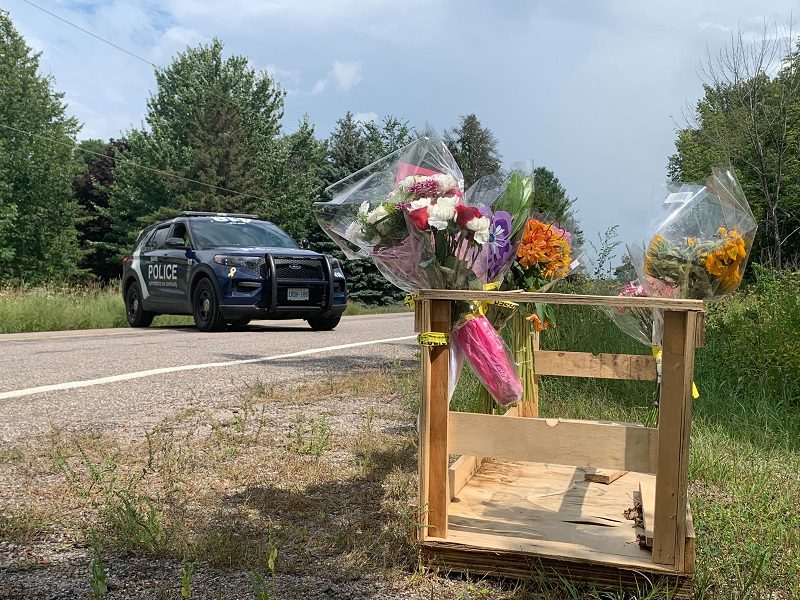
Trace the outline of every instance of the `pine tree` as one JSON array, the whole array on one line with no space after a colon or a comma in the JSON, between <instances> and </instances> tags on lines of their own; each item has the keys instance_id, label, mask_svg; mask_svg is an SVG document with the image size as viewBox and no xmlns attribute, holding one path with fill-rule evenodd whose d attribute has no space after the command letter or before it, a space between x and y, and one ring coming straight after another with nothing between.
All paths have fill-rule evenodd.
<instances>
[{"instance_id":1,"label":"pine tree","mask_svg":"<svg viewBox=\"0 0 800 600\"><path fill-rule=\"evenodd\" d=\"M127 252L141 227L189 209L255 213L263 217L271 210L270 201L274 194L268 186L280 149L280 120L283 114L284 91L266 72L256 72L242 56L223 57L223 43L215 38L210 44L191 47L179 54L168 67L156 71L157 89L149 101L146 119L147 126L128 134L128 146L117 168L117 179L112 188L109 208L118 254ZM142 169L140 165L200 182L194 183ZM236 194L219 188L241 192Z\"/></svg>"},{"instance_id":2,"label":"pine tree","mask_svg":"<svg viewBox=\"0 0 800 600\"><path fill-rule=\"evenodd\" d=\"M108 245L108 236L111 226L108 215L109 191L115 180L115 172L118 155L128 147L125 139L111 140L107 143L100 140L92 139L81 141L76 149L75 160L82 168L72 181L72 192L80 208L77 226L82 256L78 263L78 267L105 281L121 276L121 263L116 258L115 253Z\"/></svg>"},{"instance_id":3,"label":"pine tree","mask_svg":"<svg viewBox=\"0 0 800 600\"><path fill-rule=\"evenodd\" d=\"M296 240L311 239L318 228L312 212L312 204L321 197L324 186L321 172L325 161L325 144L317 139L314 134L314 128L306 117L300 124L297 131L283 137L280 141L277 156L271 176L270 189L274 190L274 197L264 211L267 217L283 229Z\"/></svg>"},{"instance_id":4,"label":"pine tree","mask_svg":"<svg viewBox=\"0 0 800 600\"><path fill-rule=\"evenodd\" d=\"M323 174L326 185L334 183L401 147L410 141L411 131L407 124L393 117L385 117L381 125L370 124L362 125L356 121L349 111L343 118L339 119L327 142L327 158ZM392 304L402 300L404 293L386 280L380 273L370 259L343 261L343 268L348 279L348 287L350 298L366 304ZM319 229L312 239L316 248L333 254L342 260L344 257Z\"/></svg>"},{"instance_id":5,"label":"pine tree","mask_svg":"<svg viewBox=\"0 0 800 600\"><path fill-rule=\"evenodd\" d=\"M77 120L67 116L62 94L54 91L52 78L38 74L40 54L34 53L15 29L7 13L0 10L0 126L0 279L14 279L32 282L55 278L64 278L75 274L75 264L79 255L75 222L77 207L71 196L70 183L75 167L71 154L78 128Z\"/></svg>"},{"instance_id":6,"label":"pine tree","mask_svg":"<svg viewBox=\"0 0 800 600\"><path fill-rule=\"evenodd\" d=\"M482 126L476 115L473 113L462 117L458 127L446 131L444 135L444 141L460 168L464 177L464 184L467 189L482 176L494 174L500 170L501 164L501 157L498 152L497 147L498 142L491 130Z\"/></svg>"}]
</instances>

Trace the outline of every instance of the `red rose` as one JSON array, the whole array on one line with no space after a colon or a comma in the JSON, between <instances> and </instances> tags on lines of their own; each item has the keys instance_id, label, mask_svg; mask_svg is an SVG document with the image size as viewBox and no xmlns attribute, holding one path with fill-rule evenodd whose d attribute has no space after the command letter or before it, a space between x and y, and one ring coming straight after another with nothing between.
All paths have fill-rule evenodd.
<instances>
[{"instance_id":1,"label":"red rose","mask_svg":"<svg viewBox=\"0 0 800 600\"><path fill-rule=\"evenodd\" d=\"M413 210L408 213L408 217L414 225L416 227L421 230L426 230L429 226L427 210L427 207L422 207L417 209Z\"/></svg>"},{"instance_id":2,"label":"red rose","mask_svg":"<svg viewBox=\"0 0 800 600\"><path fill-rule=\"evenodd\" d=\"M456 224L462 228L466 226L466 224L474 218L481 216L479 209L477 207L460 204L455 206L456 214Z\"/></svg>"}]
</instances>

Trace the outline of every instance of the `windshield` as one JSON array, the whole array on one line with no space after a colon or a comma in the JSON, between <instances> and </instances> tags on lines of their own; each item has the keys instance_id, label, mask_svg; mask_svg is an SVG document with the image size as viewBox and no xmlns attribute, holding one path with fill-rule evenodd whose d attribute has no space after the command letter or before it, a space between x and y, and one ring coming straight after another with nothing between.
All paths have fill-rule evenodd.
<instances>
[{"instance_id":1,"label":"windshield","mask_svg":"<svg viewBox=\"0 0 800 600\"><path fill-rule=\"evenodd\" d=\"M277 227L270 223L248 219L229 217L213 217L206 220L192 219L191 224L194 240L199 249L212 249L218 247L263 247L298 248L297 244L285 233Z\"/></svg>"}]
</instances>

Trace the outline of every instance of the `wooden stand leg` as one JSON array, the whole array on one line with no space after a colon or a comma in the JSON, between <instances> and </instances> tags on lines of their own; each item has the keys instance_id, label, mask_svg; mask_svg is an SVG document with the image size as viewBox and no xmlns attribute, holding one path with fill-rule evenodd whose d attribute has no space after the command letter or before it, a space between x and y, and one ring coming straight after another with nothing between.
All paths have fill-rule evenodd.
<instances>
[{"instance_id":1,"label":"wooden stand leg","mask_svg":"<svg viewBox=\"0 0 800 600\"><path fill-rule=\"evenodd\" d=\"M691 422L691 390L693 377L697 319L697 313L665 311L664 320L661 391L659 405L658 450L652 560L656 563L674 566L680 570L684 569L685 542L687 535L686 513L687 509L687 479Z\"/></svg>"},{"instance_id":2,"label":"wooden stand leg","mask_svg":"<svg viewBox=\"0 0 800 600\"><path fill-rule=\"evenodd\" d=\"M449 345L442 346L422 347L422 398L420 410L420 506L423 510L423 525L421 539L430 536L445 538L447 534L448 478L449 455L448 451L449 373ZM428 331L449 333L451 326L450 301L433 300L423 310L429 314Z\"/></svg>"}]
</instances>

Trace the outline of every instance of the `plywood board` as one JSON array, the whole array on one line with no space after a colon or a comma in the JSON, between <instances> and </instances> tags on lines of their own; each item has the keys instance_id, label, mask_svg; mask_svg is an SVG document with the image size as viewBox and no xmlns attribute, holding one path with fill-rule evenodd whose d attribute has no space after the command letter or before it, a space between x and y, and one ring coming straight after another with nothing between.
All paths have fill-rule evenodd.
<instances>
[{"instance_id":1,"label":"plywood board","mask_svg":"<svg viewBox=\"0 0 800 600\"><path fill-rule=\"evenodd\" d=\"M639 547L633 522L625 518L625 510L633 506L633 493L642 481L652 482L654 476L640 473L631 473L609 485L586 482L581 469L556 465L510 461L487 460L449 506L449 526L446 541L434 536L430 539L485 549L532 553L539 556L617 565L663 573L675 572L673 568L652 564L650 552Z\"/></svg>"},{"instance_id":2,"label":"plywood board","mask_svg":"<svg viewBox=\"0 0 800 600\"><path fill-rule=\"evenodd\" d=\"M520 303L525 302L539 302L543 303L621 307L635 307L674 310L704 311L704 304L702 300L658 298L654 297L628 297L573 294L539 293L508 291L437 290L420 290L419 299L441 299L461 301L489 301L506 300Z\"/></svg>"},{"instance_id":3,"label":"plywood board","mask_svg":"<svg viewBox=\"0 0 800 600\"><path fill-rule=\"evenodd\" d=\"M584 472L584 480L595 483L599 483L607 485L617 480L626 474L628 471L620 470L606 469L600 468L586 467L582 469Z\"/></svg>"},{"instance_id":4,"label":"plywood board","mask_svg":"<svg viewBox=\"0 0 800 600\"><path fill-rule=\"evenodd\" d=\"M547 375L577 377L588 377L610 379L619 379L653 381L657 380L657 373L656 362L654 356L615 354L594 354L586 352L537 351L534 355L534 364L537 375Z\"/></svg>"},{"instance_id":5,"label":"plywood board","mask_svg":"<svg viewBox=\"0 0 800 600\"><path fill-rule=\"evenodd\" d=\"M449 442L451 453L514 460L607 468L643 472L655 472L658 434L655 429L635 425L606 422L555 419L507 418L501 416L454 412L450 411Z\"/></svg>"}]
</instances>

